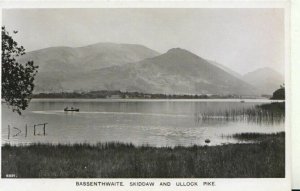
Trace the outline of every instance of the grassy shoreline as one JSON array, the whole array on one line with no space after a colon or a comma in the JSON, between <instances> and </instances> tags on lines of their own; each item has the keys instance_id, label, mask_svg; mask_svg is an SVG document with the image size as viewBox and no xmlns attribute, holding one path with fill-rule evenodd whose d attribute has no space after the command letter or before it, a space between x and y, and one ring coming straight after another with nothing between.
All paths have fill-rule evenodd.
<instances>
[{"instance_id":1,"label":"grassy shoreline","mask_svg":"<svg viewBox=\"0 0 300 191\"><path fill-rule=\"evenodd\" d=\"M5 178L7 174L14 174L19 178L55 178L59 177L64 178L273 178L285 176L285 132L270 134L266 136L262 135L239 135L239 138L254 139L258 137L260 141L253 144L232 144L216 146L200 146L182 147L178 146L173 148L165 147L158 148L149 146L144 146L136 147L132 144L112 143L100 143L96 145L81 144L67 145L36 144L25 146L14 146L6 145L2 146L2 178Z\"/></svg>"}]
</instances>

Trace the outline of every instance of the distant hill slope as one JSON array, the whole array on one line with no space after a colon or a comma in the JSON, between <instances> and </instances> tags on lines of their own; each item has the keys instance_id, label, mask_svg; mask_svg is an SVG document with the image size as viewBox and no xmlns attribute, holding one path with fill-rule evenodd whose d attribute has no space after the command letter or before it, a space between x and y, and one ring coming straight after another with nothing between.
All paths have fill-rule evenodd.
<instances>
[{"instance_id":1,"label":"distant hill slope","mask_svg":"<svg viewBox=\"0 0 300 191\"><path fill-rule=\"evenodd\" d=\"M244 75L242 79L250 84L254 86L263 94L273 95L271 94L281 86L284 82L284 77L280 74L272 69L267 67L265 68L258 69L252 72L250 72Z\"/></svg>"},{"instance_id":2,"label":"distant hill slope","mask_svg":"<svg viewBox=\"0 0 300 191\"><path fill-rule=\"evenodd\" d=\"M146 47L141 45L129 44L101 43L77 48L65 47L53 47L30 52L19 58L19 61L24 62L29 60L33 60L35 64L39 66L39 71L35 81L36 86L35 91L36 92L62 91L67 88L62 85L64 81L74 77L76 78L80 75L84 75L94 70L105 68L105 67L118 66L131 62L136 62L141 60L159 55L159 53ZM86 84L87 88L90 85Z\"/></svg>"},{"instance_id":3,"label":"distant hill slope","mask_svg":"<svg viewBox=\"0 0 300 191\"><path fill-rule=\"evenodd\" d=\"M210 63L218 67L232 75L236 77L237 78L242 79L242 75L241 75L238 73L223 65L217 62L209 60Z\"/></svg>"},{"instance_id":4,"label":"distant hill slope","mask_svg":"<svg viewBox=\"0 0 300 191\"><path fill-rule=\"evenodd\" d=\"M226 95L230 94L245 95L257 95L256 89L252 86L236 77L227 70L202 58L186 50L178 48L172 49L161 55L157 52L141 45L105 43L99 43L97 44L77 48L65 47L53 47L30 52L19 59L21 61L34 60L35 64L39 65L39 72L35 81L36 87L34 92L55 92L81 90L81 91L102 90L110 90L133 91L148 93L181 94L213 94Z\"/></svg>"},{"instance_id":5,"label":"distant hill slope","mask_svg":"<svg viewBox=\"0 0 300 191\"><path fill-rule=\"evenodd\" d=\"M257 94L255 88L230 74L200 57L186 50L176 48L170 50L166 53L152 58L145 59L139 62L131 63L119 66L115 66L104 68L80 75L74 74L73 78L65 79L61 84L64 89L72 90L76 89L95 90L109 90L136 91L150 93L179 94L229 94L250 95Z\"/></svg>"}]
</instances>

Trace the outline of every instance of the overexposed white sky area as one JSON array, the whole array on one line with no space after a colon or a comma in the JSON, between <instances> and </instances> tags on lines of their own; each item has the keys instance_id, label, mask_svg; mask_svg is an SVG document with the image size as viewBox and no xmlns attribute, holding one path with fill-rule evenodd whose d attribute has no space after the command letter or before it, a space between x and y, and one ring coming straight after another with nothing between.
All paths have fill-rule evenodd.
<instances>
[{"instance_id":1,"label":"overexposed white sky area","mask_svg":"<svg viewBox=\"0 0 300 191\"><path fill-rule=\"evenodd\" d=\"M140 44L163 53L172 48L179 47L190 51L204 58L219 62L224 65L241 74L263 67L269 67L274 69L284 75L284 9L253 9L247 8L227 9L154 9L3 9L2 16L2 21L9 31L18 30L18 34L14 36L15 40L25 47L26 51L30 51L55 46L64 46L77 47L102 42L126 43L133 44Z\"/></svg>"}]
</instances>

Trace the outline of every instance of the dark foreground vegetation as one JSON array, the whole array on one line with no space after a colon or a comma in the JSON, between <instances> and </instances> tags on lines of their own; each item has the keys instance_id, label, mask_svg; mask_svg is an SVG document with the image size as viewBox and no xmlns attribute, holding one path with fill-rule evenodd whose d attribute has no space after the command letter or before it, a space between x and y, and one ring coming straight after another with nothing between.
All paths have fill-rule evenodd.
<instances>
[{"instance_id":1,"label":"dark foreground vegetation","mask_svg":"<svg viewBox=\"0 0 300 191\"><path fill-rule=\"evenodd\" d=\"M257 108L268 112L273 112L273 113L278 115L285 114L285 102L272 102L274 103L264 104L263 104L256 106Z\"/></svg>"},{"instance_id":2,"label":"dark foreground vegetation","mask_svg":"<svg viewBox=\"0 0 300 191\"><path fill-rule=\"evenodd\" d=\"M231 144L219 146L198 146L167 148L169 147L158 148L147 146L136 147L131 144L111 143L98 144L93 146L86 144L64 145L37 144L26 146L12 146L8 145L2 146L2 177L5 178L7 174L14 174L19 178L25 178L64 177L97 178L101 177L106 178L140 178L144 177L151 178L161 178L181 177L190 178L195 177L224 178L237 177L241 178L245 177L249 178L270 177L285 177L285 143L284 133L279 133L270 135L256 143L250 144ZM252 137L245 136L247 140ZM241 139L245 135L241 135Z\"/></svg>"}]
</instances>

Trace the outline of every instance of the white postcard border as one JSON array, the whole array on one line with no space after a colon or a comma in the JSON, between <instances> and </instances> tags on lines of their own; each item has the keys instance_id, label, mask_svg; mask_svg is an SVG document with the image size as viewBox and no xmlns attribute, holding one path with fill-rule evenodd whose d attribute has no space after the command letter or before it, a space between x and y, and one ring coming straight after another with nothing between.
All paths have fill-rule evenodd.
<instances>
[{"instance_id":1,"label":"white postcard border","mask_svg":"<svg viewBox=\"0 0 300 191\"><path fill-rule=\"evenodd\" d=\"M1 9L4 8L284 8L285 10L285 61L286 71L285 71L287 96L286 103L286 120L285 124L286 128L286 178L228 178L206 179L201 178L193 179L100 179L49 179L0 179L0 184L1 190L45 190L43 191L54 190L103 190L199 190L228 190L232 191L237 190L249 191L256 190L272 190L277 191L291 190L291 150L292 146L291 139L291 115L291 111L295 109L291 102L291 93L295 88L295 84L291 82L291 78L295 76L295 68L300 68L293 65L293 71L290 71L290 37L290 1L278 0L280 1L203 1L197 2L193 1L158 1L154 2L144 1L97 1L66 1L62 2L48 1L4 1L0 3ZM158 184L163 181L171 182L174 186L166 187L154 186L156 187L140 187L120 186L114 187L92 186L76 186L76 182L88 182L90 181L103 182L120 181L127 185L131 182L154 182ZM199 187L175 187L176 182L186 182L188 181L195 181L199 182ZM200 186L200 183L214 181L217 186ZM296 97L292 97L293 102Z\"/></svg>"}]
</instances>

